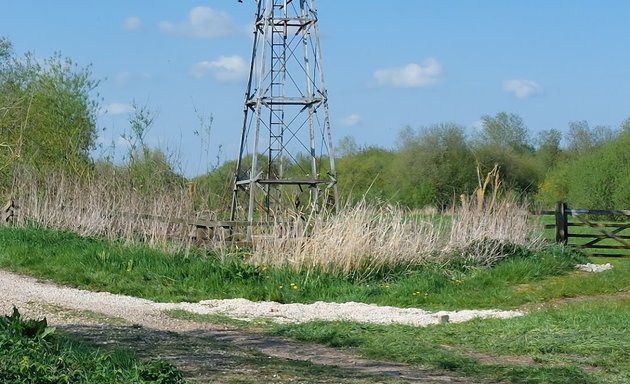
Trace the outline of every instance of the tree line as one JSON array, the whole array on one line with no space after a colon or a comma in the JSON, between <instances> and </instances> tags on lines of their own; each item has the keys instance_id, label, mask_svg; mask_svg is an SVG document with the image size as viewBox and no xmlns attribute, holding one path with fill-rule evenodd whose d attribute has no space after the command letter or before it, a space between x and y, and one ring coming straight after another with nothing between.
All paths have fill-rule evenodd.
<instances>
[{"instance_id":1,"label":"tree line","mask_svg":"<svg viewBox=\"0 0 630 384\"><path fill-rule=\"evenodd\" d=\"M624 121L617 130L606 126L591 127L586 121L570 122L565 133L557 129L543 130L533 137L521 117L515 113L500 112L494 115L482 116L480 127L473 133L467 133L466 127L453 123L443 123L415 129L408 126L399 132L396 148L390 150L378 147L358 147L352 137L343 138L337 148L342 157L338 160L339 186L346 196L359 199L364 192L367 197L389 200L415 208L427 206L444 207L451 205L462 195L469 195L478 185L479 177L490 171L495 165L499 168L504 190L515 197L532 201L548 206L562 199L581 206L608 208L630 206L630 189L626 186L630 181L630 156L624 148L630 138L630 120Z\"/></svg>"},{"instance_id":2,"label":"tree line","mask_svg":"<svg viewBox=\"0 0 630 384\"><path fill-rule=\"evenodd\" d=\"M400 130L394 148L358 145L353 137L343 137L336 146L338 186L342 198L351 202L365 198L392 202L413 208L432 207L445 208L458 201L460 195L470 195L478 184L479 177L498 165L505 193L549 207L561 199L583 208L630 209L630 128L630 120L623 121L618 127L592 126L586 121L569 122L564 132L557 129L542 130L533 136L522 118L516 113L500 112L482 117L479 127L472 133L460 124L444 123L419 128L405 127ZM161 189L191 187L207 207L222 208L229 200L235 168L235 160L217 162L206 174L188 179L176 170L176 161L159 148L150 148L143 139L154 120L148 108L136 106L129 118L129 151L122 164L116 164L110 157L94 159L91 154L97 145L98 80L93 79L90 67L82 67L58 54L39 62L30 53L17 58L8 39L0 37L0 190L2 195L11 194L14 177L25 170L43 176L56 172L79 178L114 177L145 193L153 193Z\"/></svg>"}]
</instances>

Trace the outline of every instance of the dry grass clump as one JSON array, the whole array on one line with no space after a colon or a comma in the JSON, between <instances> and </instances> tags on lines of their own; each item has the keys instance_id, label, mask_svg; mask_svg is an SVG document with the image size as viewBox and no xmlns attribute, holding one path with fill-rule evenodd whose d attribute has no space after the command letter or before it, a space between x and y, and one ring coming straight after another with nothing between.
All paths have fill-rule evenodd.
<instances>
[{"instance_id":1,"label":"dry grass clump","mask_svg":"<svg viewBox=\"0 0 630 384\"><path fill-rule=\"evenodd\" d=\"M256 264L289 267L299 270L319 269L346 276L362 271L365 275L389 266L401 267L431 263L444 263L455 258L463 258L473 265L490 265L507 256L514 245L532 249L541 244L541 237L529 221L529 214L525 206L506 201L496 205L493 209L478 209L475 203L464 203L448 215L436 216L415 215L407 209L383 203L371 205L365 202L345 209L336 215L325 219L318 217L309 222L303 222L296 218L287 234L287 224L272 226L272 232L264 236L256 237L250 261Z\"/></svg>"},{"instance_id":2,"label":"dry grass clump","mask_svg":"<svg viewBox=\"0 0 630 384\"><path fill-rule=\"evenodd\" d=\"M452 215L452 221L441 252L444 257L462 257L476 265L491 265L508 255L513 246L520 246L526 249L535 250L543 244L543 233L540 228L532 223L526 204L505 200L491 207L487 206L478 206L476 201L469 202L465 201Z\"/></svg>"},{"instance_id":3,"label":"dry grass clump","mask_svg":"<svg viewBox=\"0 0 630 384\"><path fill-rule=\"evenodd\" d=\"M317 268L326 271L348 275L359 270L373 271L385 265L406 265L423 261L436 249L441 231L432 220L417 220L412 218L409 211L395 206L384 204L369 204L364 201L355 206L347 207L337 214L327 217L315 216L306 223L296 219L290 227L290 233L280 236L273 234L260 238L255 238L251 262L268 265L287 266L300 270Z\"/></svg>"},{"instance_id":4,"label":"dry grass clump","mask_svg":"<svg viewBox=\"0 0 630 384\"><path fill-rule=\"evenodd\" d=\"M251 263L289 267L299 270L310 270L314 268L345 275L360 273L364 275L388 266L406 266L430 263L445 263L457 258L473 265L492 265L512 252L517 246L532 250L542 244L542 232L531 224L527 204L500 197L500 181L497 167L480 180L479 186L472 198L462 197L462 201L449 214L435 215L416 214L400 207L382 203L370 204L364 201L353 207L347 207L336 215L324 218L316 217L307 222L295 219L291 225L277 225L265 236L255 239Z\"/></svg>"},{"instance_id":5,"label":"dry grass clump","mask_svg":"<svg viewBox=\"0 0 630 384\"><path fill-rule=\"evenodd\" d=\"M194 217L191 200L187 195L185 188L157 192L149 196L136 190L130 185L112 178L95 178L88 180L79 180L59 174L48 176L44 178L32 177L26 172L17 180L15 188L19 193L16 197L19 205L14 218L16 225L36 224L49 228L69 230L85 236L97 236L119 241L139 241L158 248L172 247L174 239L186 239L190 228L183 223L173 223L170 218Z\"/></svg>"}]
</instances>

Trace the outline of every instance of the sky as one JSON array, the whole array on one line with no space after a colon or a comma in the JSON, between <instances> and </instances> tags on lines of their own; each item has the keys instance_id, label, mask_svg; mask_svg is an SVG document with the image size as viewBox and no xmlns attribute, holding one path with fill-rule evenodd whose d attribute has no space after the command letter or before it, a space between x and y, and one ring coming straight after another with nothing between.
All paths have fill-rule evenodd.
<instances>
[{"instance_id":1,"label":"sky","mask_svg":"<svg viewBox=\"0 0 630 384\"><path fill-rule=\"evenodd\" d=\"M630 22L630 1L564 0L413 0L401 2L366 0L316 0L323 66L328 92L333 142L350 135L360 146L396 147L398 133L405 127L418 128L441 123L458 123L473 133L483 116L504 112L520 114L533 136L542 130L557 129L565 133L570 122L586 120L591 126L602 125L616 129L630 114ZM29 51L42 60L58 52L82 66L91 65L92 77L100 81L98 90L102 109L98 117L99 141L104 147L95 156L124 153L126 144L120 135L129 132L129 120L134 104L149 110L155 119L147 135L147 144L164 149L178 159L180 170L188 176L203 173L217 161L235 159L238 155L256 1L216 0L98 0L0 0L0 35L10 40L18 57Z\"/></svg>"}]
</instances>

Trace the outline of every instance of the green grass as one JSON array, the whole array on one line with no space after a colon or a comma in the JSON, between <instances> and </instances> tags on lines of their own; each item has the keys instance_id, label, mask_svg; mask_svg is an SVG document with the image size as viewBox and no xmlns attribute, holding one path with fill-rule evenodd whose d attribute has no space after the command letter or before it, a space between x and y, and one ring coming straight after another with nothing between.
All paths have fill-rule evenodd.
<instances>
[{"instance_id":1,"label":"green grass","mask_svg":"<svg viewBox=\"0 0 630 384\"><path fill-rule=\"evenodd\" d=\"M3 383L66 383L87 384L130 383L181 384L185 382L181 373L170 364L161 360L142 362L129 352L121 350L102 350L57 333L54 328L48 327L46 320L23 319L15 307L12 314L0 317L0 375Z\"/></svg>"},{"instance_id":2,"label":"green grass","mask_svg":"<svg viewBox=\"0 0 630 384\"><path fill-rule=\"evenodd\" d=\"M478 319L463 323L430 326L425 328L395 325L386 326L362 324L350 322L316 322L278 325L268 322L249 323L214 315L200 315L182 311L170 311L169 315L177 318L230 326L286 337L302 341L320 343L333 347L349 349L366 357L442 369L469 377L486 378L509 383L630 383L630 337L627 333L627 325L630 321L630 295L624 294L588 299L584 298L545 305L525 316L506 320L498 319Z\"/></svg>"},{"instance_id":3,"label":"green grass","mask_svg":"<svg viewBox=\"0 0 630 384\"><path fill-rule=\"evenodd\" d=\"M328 344L332 346L352 348L367 356L415 364L427 365L463 373L467 375L489 377L514 383L630 383L630 337L627 331L630 320L630 297L625 297L568 304L558 308L547 308L523 317L507 320L474 320L469 322L419 328L404 326L380 326L341 322L333 323L316 322L299 325L275 326L274 333L302 340Z\"/></svg>"},{"instance_id":4,"label":"green grass","mask_svg":"<svg viewBox=\"0 0 630 384\"><path fill-rule=\"evenodd\" d=\"M2 228L0 232L0 267L75 287L98 291L103 290L161 301L198 301L203 299L243 297L253 300L270 300L286 303L295 302L334 301L339 302L354 301L404 307L421 307L429 309L496 308L514 308L532 301L583 294L576 286L558 284L551 290L525 289L527 285L552 276L562 279L582 257L565 249L553 247L536 254L517 249L517 254L492 268L484 268L467 265L431 266L385 270L370 280L355 281L350 277L342 277L314 271L300 273L289 270L253 266L243 262L243 254L235 254L220 261L216 255L199 253L170 255L141 246L127 246L91 238L83 238L71 233L32 228L26 229ZM624 284L623 267L619 267L603 281L596 276L588 294L612 293Z\"/></svg>"},{"instance_id":5,"label":"green grass","mask_svg":"<svg viewBox=\"0 0 630 384\"><path fill-rule=\"evenodd\" d=\"M172 311L171 316L232 325L353 350L365 356L450 370L460 375L519 383L625 383L630 381L630 338L626 330L630 320L630 259L608 258L586 258L565 248L551 247L542 252L532 253L516 247L513 255L489 269L453 262L447 265L385 270L368 281L341 277L315 272L305 273L251 266L243 261L245 255L237 253L222 261L213 254L170 255L145 248L80 237L73 234L33 228L25 229L1 228L0 233L0 267L69 285L94 290L104 290L162 301L198 300L212 298L244 297L254 300L273 300L281 302L352 301L429 309L455 309L476 308L527 309L528 316L507 320L475 320L470 322L418 328L403 326L381 326L339 322L316 322L298 325L274 325L267 322L237 323L220 316L208 317ZM592 274L574 271L575 262L613 263L614 269L602 273Z\"/></svg>"}]
</instances>

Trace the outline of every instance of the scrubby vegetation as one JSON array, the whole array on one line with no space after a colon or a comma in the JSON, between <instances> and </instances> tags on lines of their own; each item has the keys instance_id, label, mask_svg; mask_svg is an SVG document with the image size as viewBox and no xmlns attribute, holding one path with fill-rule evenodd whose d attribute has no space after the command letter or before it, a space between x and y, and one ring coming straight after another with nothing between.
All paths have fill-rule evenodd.
<instances>
[{"instance_id":1,"label":"scrubby vegetation","mask_svg":"<svg viewBox=\"0 0 630 384\"><path fill-rule=\"evenodd\" d=\"M0 376L5 383L91 383L132 383L181 384L185 382L181 373L170 364L164 361L140 362L130 353L122 350L112 351L101 350L81 343L59 333L53 328L48 326L46 319L23 319L18 309L14 308L12 314L0 317Z\"/></svg>"}]
</instances>

